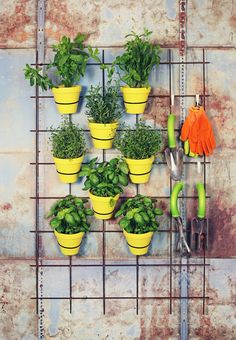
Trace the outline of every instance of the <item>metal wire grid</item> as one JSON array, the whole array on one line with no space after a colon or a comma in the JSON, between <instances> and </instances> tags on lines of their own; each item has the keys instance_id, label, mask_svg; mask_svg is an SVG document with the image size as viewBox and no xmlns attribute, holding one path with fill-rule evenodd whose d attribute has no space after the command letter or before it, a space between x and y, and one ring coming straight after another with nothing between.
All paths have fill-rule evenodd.
<instances>
[{"instance_id":1,"label":"metal wire grid","mask_svg":"<svg viewBox=\"0 0 236 340\"><path fill-rule=\"evenodd\" d=\"M104 219L102 222L102 230L93 230L89 232L102 233L102 264L73 264L71 255L68 260L68 264L44 264L43 259L39 253L39 235L42 233L53 233L53 230L39 230L39 209L40 201L46 199L58 199L63 197L39 196L39 166L45 166L55 164L50 162L44 163L39 163L39 133L48 132L48 130L39 130L39 120L40 114L39 99L44 98L52 98L52 96L45 96L39 95L39 89L36 85L35 96L30 97L35 99L35 108L36 120L35 129L29 130L35 133L35 162L29 163L35 166L35 195L29 198L35 200L35 229L30 231L35 234L35 264L31 267L35 267L36 279L35 296L31 298L36 301L36 310L38 315L40 305L44 299L49 300L69 300L70 313L72 313L72 304L73 300L103 300L103 312L105 315L106 309L106 300L136 300L136 312L138 315L139 307L139 300L169 300L169 313L172 314L173 308L173 301L182 299L197 300L202 300L202 313L205 314L206 300L210 299L206 294L206 269L209 265L206 261L206 253L204 249L202 256L202 263L190 263L190 261L185 265L187 268L192 266L195 267L199 266L203 268L202 288L202 292L201 296L189 296L185 297L173 295L173 268L184 266L181 264L173 263L173 235L178 231L173 228L173 220L171 216L169 219L169 228L160 230L159 232L169 233L169 263L165 264L143 264L139 263L139 256L136 256L135 263L110 264L106 263L106 235L110 233L119 233L123 231L119 230L106 230L106 225ZM106 295L106 267L136 267L136 297L122 296L111 297ZM72 295L72 273L75 267L102 267L102 293L100 297L77 297ZM169 296L139 296L139 267L169 267ZM65 267L69 268L69 289L68 296L63 297L55 296L48 297L39 295L39 272L44 267ZM206 92L206 72L205 68L208 63L205 59L205 50L202 48L202 61L185 62L190 65L197 64L202 64L202 102L205 109L206 97L210 97ZM169 109L171 112L171 97L172 81L171 66L181 64L171 60L171 49L168 49L168 61L160 64L169 64L169 95L156 95L153 97L169 97ZM204 187L206 188L206 166L211 163L204 157L202 162L203 170ZM102 79L103 91L105 84L105 71L102 69ZM179 196L185 199L198 199L198 196ZM169 199L171 196L152 196L153 198L162 199ZM197 162L184 161L184 165L189 166ZM103 149L102 157L104 162L106 159L106 153ZM39 66L38 61L38 55L36 52L36 63L31 65ZM172 178L169 179L170 193L172 190ZM105 51L102 49L102 62L105 62L104 57ZM136 193L139 194L139 185L136 185ZM69 194L71 194L71 183L68 187ZM195 95L186 95L183 97L195 97ZM166 132L167 129L161 129L162 132ZM166 162L159 162L159 164L166 164ZM138 120L138 115L136 115L136 123ZM125 199L125 196L120 199ZM179 132L181 130L175 129ZM83 130L86 132L90 130ZM210 198L210 196L205 197Z\"/></svg>"}]
</instances>

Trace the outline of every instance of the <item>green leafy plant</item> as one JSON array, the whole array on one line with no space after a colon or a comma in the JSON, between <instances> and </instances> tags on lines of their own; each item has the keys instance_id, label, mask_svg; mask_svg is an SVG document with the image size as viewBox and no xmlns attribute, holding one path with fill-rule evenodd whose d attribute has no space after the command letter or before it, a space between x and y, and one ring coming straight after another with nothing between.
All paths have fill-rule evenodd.
<instances>
[{"instance_id":1,"label":"green leafy plant","mask_svg":"<svg viewBox=\"0 0 236 340\"><path fill-rule=\"evenodd\" d=\"M53 84L51 80L47 75L42 75L42 68L39 67L35 68L29 66L29 64L26 64L24 71L25 78L29 80L30 82L30 86L38 85L44 91L45 91L52 88L53 86Z\"/></svg>"},{"instance_id":2,"label":"green leafy plant","mask_svg":"<svg viewBox=\"0 0 236 340\"><path fill-rule=\"evenodd\" d=\"M84 76L88 60L91 56L95 61L100 62L98 55L99 52L97 48L93 50L90 45L88 48L88 52L85 51L85 47L84 42L86 38L86 35L78 33L73 42L69 37L63 36L59 43L53 46L53 50L55 53L53 61L50 62L46 69L47 71L52 68L55 68L55 75L59 76L61 84L65 87L71 87L77 82ZM57 87L51 80L47 74L42 75L42 68L39 67L35 68L30 67L27 63L24 70L25 74L25 78L30 80L30 86L38 85L44 91L53 87Z\"/></svg>"},{"instance_id":3,"label":"green leafy plant","mask_svg":"<svg viewBox=\"0 0 236 340\"><path fill-rule=\"evenodd\" d=\"M119 150L120 150L124 157L134 159L145 159L150 157L160 151L161 146L162 142L162 139L160 131L154 129L144 123L140 121L140 122L135 125L135 129L130 127L126 127L118 132L114 140L114 146Z\"/></svg>"},{"instance_id":4,"label":"green leafy plant","mask_svg":"<svg viewBox=\"0 0 236 340\"><path fill-rule=\"evenodd\" d=\"M90 121L96 123L101 123L106 124L116 122L122 115L122 110L121 106L119 102L119 95L118 91L117 86L112 86L109 83L105 88L104 94L102 86L91 86L89 93L86 97L87 100L86 107L89 110L86 113Z\"/></svg>"},{"instance_id":5,"label":"green leafy plant","mask_svg":"<svg viewBox=\"0 0 236 340\"><path fill-rule=\"evenodd\" d=\"M129 233L138 234L144 234L144 233L157 231L159 226L158 222L156 220L156 216L163 215L163 211L161 209L155 208L155 204L156 200L150 198L142 195L137 195L136 197L130 198L123 203L118 211L116 212L115 217L119 217L123 216L119 221L120 227Z\"/></svg>"},{"instance_id":6,"label":"green leafy plant","mask_svg":"<svg viewBox=\"0 0 236 340\"><path fill-rule=\"evenodd\" d=\"M89 231L90 226L88 222L87 217L93 215L93 210L84 206L87 200L83 200L73 195L69 195L64 198L59 200L53 204L49 212L46 216L47 219L50 219L50 226L58 232L64 234L73 234L81 232L85 232Z\"/></svg>"},{"instance_id":7,"label":"green leafy plant","mask_svg":"<svg viewBox=\"0 0 236 340\"><path fill-rule=\"evenodd\" d=\"M66 117L59 126L55 129L51 126L51 135L49 139L51 146L51 150L54 157L65 159L77 158L83 155L86 150L86 146L85 142L84 133L79 126L69 121Z\"/></svg>"},{"instance_id":8,"label":"green leafy plant","mask_svg":"<svg viewBox=\"0 0 236 340\"><path fill-rule=\"evenodd\" d=\"M107 162L103 162L99 164L96 164L98 158L94 158L87 164L82 166L79 176L81 177L85 176L86 178L83 190L90 190L91 193L97 196L104 197L113 197L119 193L123 192L123 187L128 185L128 174L129 170L126 164L122 159L118 158L114 158Z\"/></svg>"},{"instance_id":9,"label":"green leafy plant","mask_svg":"<svg viewBox=\"0 0 236 340\"><path fill-rule=\"evenodd\" d=\"M127 38L131 37L131 40L127 41L125 45L125 52L121 55L116 57L108 73L110 78L116 68L120 80L127 84L130 88L149 87L149 77L152 70L155 65L158 66L160 62L160 46L157 44L151 43L150 39L151 31L149 31L145 28L143 34L139 35L133 32L125 37Z\"/></svg>"}]
</instances>

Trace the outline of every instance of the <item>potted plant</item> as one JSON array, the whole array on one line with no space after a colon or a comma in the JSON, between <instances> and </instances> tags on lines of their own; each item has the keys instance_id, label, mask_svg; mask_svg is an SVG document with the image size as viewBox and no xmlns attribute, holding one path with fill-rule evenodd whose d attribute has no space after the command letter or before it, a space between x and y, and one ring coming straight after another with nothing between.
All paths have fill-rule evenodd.
<instances>
[{"instance_id":1,"label":"potted plant","mask_svg":"<svg viewBox=\"0 0 236 340\"><path fill-rule=\"evenodd\" d=\"M135 255L143 255L147 253L154 232L158 230L159 225L157 221L156 222L156 217L163 214L163 212L161 209L155 208L155 202L157 201L150 198L142 195L137 195L136 197L130 198L123 203L120 208L115 215L115 217L123 217L119 220L119 224L122 229L127 242L131 253Z\"/></svg>"},{"instance_id":2,"label":"potted plant","mask_svg":"<svg viewBox=\"0 0 236 340\"><path fill-rule=\"evenodd\" d=\"M99 219L109 219L112 217L115 205L120 195L123 191L123 187L128 185L128 168L126 163L122 159L118 158L114 158L107 162L103 162L97 165L97 158L93 158L88 164L82 166L80 174L80 177L86 176L83 190L89 190L89 197L90 197L95 215Z\"/></svg>"},{"instance_id":3,"label":"potted plant","mask_svg":"<svg viewBox=\"0 0 236 340\"><path fill-rule=\"evenodd\" d=\"M91 86L89 93L86 97L87 101L86 106L87 109L86 114L89 120L89 126L94 147L98 149L110 149L112 146L112 144L118 124L118 119L122 116L122 111L121 106L119 102L119 96L117 88L108 83L104 90L101 86Z\"/></svg>"},{"instance_id":4,"label":"potted plant","mask_svg":"<svg viewBox=\"0 0 236 340\"><path fill-rule=\"evenodd\" d=\"M160 62L160 46L151 42L150 39L151 32L144 28L144 34L139 35L133 32L125 37L131 37L131 40L127 41L125 45L125 52L121 55L116 57L112 64L113 70L118 67L118 74L120 78L126 85L121 87L121 92L123 93L124 101L127 113L134 114L140 114L144 112L147 101L151 88L149 82L149 76L154 66L158 66Z\"/></svg>"},{"instance_id":5,"label":"potted plant","mask_svg":"<svg viewBox=\"0 0 236 340\"><path fill-rule=\"evenodd\" d=\"M87 217L93 215L92 209L84 207L87 200L83 200L75 196L69 195L64 198L59 200L53 204L46 218L50 218L50 224L53 229L62 254L67 255L74 255L78 254L84 233L89 231L90 226Z\"/></svg>"},{"instance_id":6,"label":"potted plant","mask_svg":"<svg viewBox=\"0 0 236 340\"><path fill-rule=\"evenodd\" d=\"M114 145L117 149L121 151L127 163L129 168L129 172L130 180L134 183L144 183L148 182L155 157L154 157L157 152L160 151L162 140L161 133L147 125L143 122L139 121L135 126L135 129L128 127L120 131L117 134L114 140Z\"/></svg>"},{"instance_id":7,"label":"potted plant","mask_svg":"<svg viewBox=\"0 0 236 340\"><path fill-rule=\"evenodd\" d=\"M52 89L56 105L60 114L71 114L76 112L79 100L81 90L81 86L76 83L80 81L80 78L84 76L88 60L90 57L99 62L98 53L98 49L93 50L89 45L86 53L84 43L86 35L78 33L73 42L69 37L63 36L58 45L53 45L53 50L55 53L53 61L51 61L47 67L47 71L52 70L53 74L59 77L60 86L57 86L50 78L47 74L41 74L42 68L39 67L33 68L27 64L24 70L26 79L29 79L31 86L38 85L44 91Z\"/></svg>"},{"instance_id":8,"label":"potted plant","mask_svg":"<svg viewBox=\"0 0 236 340\"><path fill-rule=\"evenodd\" d=\"M51 149L53 157L60 180L65 183L75 183L78 179L79 173L86 149L84 133L79 126L69 121L66 117L59 126L55 129L51 128L51 135L50 137Z\"/></svg>"}]
</instances>

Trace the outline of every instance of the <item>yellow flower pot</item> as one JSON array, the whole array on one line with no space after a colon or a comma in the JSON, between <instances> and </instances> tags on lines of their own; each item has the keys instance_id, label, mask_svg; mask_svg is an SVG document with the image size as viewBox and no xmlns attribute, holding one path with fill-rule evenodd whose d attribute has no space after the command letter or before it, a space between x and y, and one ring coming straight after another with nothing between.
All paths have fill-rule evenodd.
<instances>
[{"instance_id":1,"label":"yellow flower pot","mask_svg":"<svg viewBox=\"0 0 236 340\"><path fill-rule=\"evenodd\" d=\"M78 158L68 159L64 159L53 157L60 180L64 183L73 183L77 182L79 173L84 156L83 154L82 156Z\"/></svg>"},{"instance_id":2,"label":"yellow flower pot","mask_svg":"<svg viewBox=\"0 0 236 340\"><path fill-rule=\"evenodd\" d=\"M148 98L151 88L133 88L127 87L123 86L125 87L121 87L121 91L123 94L124 102L126 110L127 113L132 114L140 114L144 113L144 112Z\"/></svg>"},{"instance_id":3,"label":"yellow flower pot","mask_svg":"<svg viewBox=\"0 0 236 340\"><path fill-rule=\"evenodd\" d=\"M70 87L66 87L52 88L52 90L57 108L58 112L61 114L72 114L77 112L77 109L81 90L81 86L79 85L75 85L77 86Z\"/></svg>"},{"instance_id":4,"label":"yellow flower pot","mask_svg":"<svg viewBox=\"0 0 236 340\"><path fill-rule=\"evenodd\" d=\"M82 240L83 236L84 236L84 232L80 232L75 234L64 234L60 233L55 230L54 229L54 233L57 239L57 241L60 247L60 251L65 255L70 256L78 254Z\"/></svg>"},{"instance_id":5,"label":"yellow flower pot","mask_svg":"<svg viewBox=\"0 0 236 340\"><path fill-rule=\"evenodd\" d=\"M118 126L118 122L107 124L89 122L89 126L94 147L98 149L108 149L112 148L112 145L116 130Z\"/></svg>"},{"instance_id":6,"label":"yellow flower pot","mask_svg":"<svg viewBox=\"0 0 236 340\"><path fill-rule=\"evenodd\" d=\"M127 243L129 247L130 252L135 255L143 255L147 253L148 252L148 248L151 242L152 236L153 236L153 232L150 232L142 234L135 234L129 233L124 230L123 231L124 235L126 239Z\"/></svg>"},{"instance_id":7,"label":"yellow flower pot","mask_svg":"<svg viewBox=\"0 0 236 340\"><path fill-rule=\"evenodd\" d=\"M125 158L125 160L129 168L129 176L132 183L140 184L147 183L149 180L153 162L154 162L154 156L149 157L151 158L143 159L135 159Z\"/></svg>"},{"instance_id":8,"label":"yellow flower pot","mask_svg":"<svg viewBox=\"0 0 236 340\"><path fill-rule=\"evenodd\" d=\"M90 191L89 194L89 196L91 200L93 209L94 211L94 216L98 219L106 220L111 218L113 214L117 200L118 200L120 195L118 193L116 196L112 197L102 197L93 195ZM112 198L115 202L115 204L111 205L111 200Z\"/></svg>"}]
</instances>

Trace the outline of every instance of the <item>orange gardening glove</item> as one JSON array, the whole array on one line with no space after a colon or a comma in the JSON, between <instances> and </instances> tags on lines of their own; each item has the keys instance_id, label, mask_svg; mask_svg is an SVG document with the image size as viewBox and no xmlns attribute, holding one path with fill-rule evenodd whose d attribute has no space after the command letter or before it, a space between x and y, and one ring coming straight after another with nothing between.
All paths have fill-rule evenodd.
<instances>
[{"instance_id":1,"label":"orange gardening glove","mask_svg":"<svg viewBox=\"0 0 236 340\"><path fill-rule=\"evenodd\" d=\"M198 118L201 113L201 108L196 107L193 107L189 108L189 114L186 119L182 127L181 131L181 135L180 139L185 142L186 147L185 148L185 153L192 157L198 156L197 155L197 141L194 140L190 138L191 133L194 125L198 124L197 123ZM186 149L190 151L187 153Z\"/></svg>"},{"instance_id":2,"label":"orange gardening glove","mask_svg":"<svg viewBox=\"0 0 236 340\"><path fill-rule=\"evenodd\" d=\"M181 132L181 137L180 137L182 141L186 141L189 137L191 129L194 123L195 123L198 116L198 109L194 107L190 107L192 108L189 108L189 113L182 127Z\"/></svg>"},{"instance_id":3,"label":"orange gardening glove","mask_svg":"<svg viewBox=\"0 0 236 340\"><path fill-rule=\"evenodd\" d=\"M193 124L189 134L189 142L191 151L200 154L198 155L202 155L204 154L208 156L208 155L212 154L216 146L213 132L211 124L207 117L203 107L200 107L199 113L198 117Z\"/></svg>"}]
</instances>

